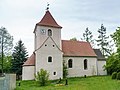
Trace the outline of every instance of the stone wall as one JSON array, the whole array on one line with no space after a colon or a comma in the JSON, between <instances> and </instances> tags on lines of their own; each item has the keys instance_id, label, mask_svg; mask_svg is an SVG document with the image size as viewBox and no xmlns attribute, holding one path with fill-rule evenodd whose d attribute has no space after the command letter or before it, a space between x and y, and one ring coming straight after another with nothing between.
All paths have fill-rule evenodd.
<instances>
[{"instance_id":1,"label":"stone wall","mask_svg":"<svg viewBox=\"0 0 120 90\"><path fill-rule=\"evenodd\" d=\"M14 90L16 87L16 74L5 74L5 76L4 77L0 77L0 90Z\"/></svg>"}]
</instances>

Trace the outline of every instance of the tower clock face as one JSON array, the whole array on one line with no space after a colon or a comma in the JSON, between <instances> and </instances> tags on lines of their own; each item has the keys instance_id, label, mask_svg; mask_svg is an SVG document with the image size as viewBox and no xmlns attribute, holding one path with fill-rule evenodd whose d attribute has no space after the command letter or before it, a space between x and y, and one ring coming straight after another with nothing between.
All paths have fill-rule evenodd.
<instances>
[{"instance_id":1,"label":"tower clock face","mask_svg":"<svg viewBox=\"0 0 120 90\"><path fill-rule=\"evenodd\" d=\"M45 35L46 34L46 30L44 29L42 29L40 30L41 34Z\"/></svg>"}]
</instances>

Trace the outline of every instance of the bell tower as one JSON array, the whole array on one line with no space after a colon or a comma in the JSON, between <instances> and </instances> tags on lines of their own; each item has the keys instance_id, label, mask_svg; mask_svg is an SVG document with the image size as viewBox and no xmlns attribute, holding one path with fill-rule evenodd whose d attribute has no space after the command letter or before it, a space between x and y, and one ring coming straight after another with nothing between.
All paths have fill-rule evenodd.
<instances>
[{"instance_id":1,"label":"bell tower","mask_svg":"<svg viewBox=\"0 0 120 90\"><path fill-rule=\"evenodd\" d=\"M61 31L62 27L59 25L57 23L53 17L48 9L50 8L47 8L47 10L45 14L41 20L41 21L36 24L34 32L34 45L36 57L35 64L35 68L36 68L35 72L37 73L41 68L48 71L49 73L49 78L52 79L57 79L62 78L63 72L63 68L62 64L63 60L63 55L61 47Z\"/></svg>"}]
</instances>

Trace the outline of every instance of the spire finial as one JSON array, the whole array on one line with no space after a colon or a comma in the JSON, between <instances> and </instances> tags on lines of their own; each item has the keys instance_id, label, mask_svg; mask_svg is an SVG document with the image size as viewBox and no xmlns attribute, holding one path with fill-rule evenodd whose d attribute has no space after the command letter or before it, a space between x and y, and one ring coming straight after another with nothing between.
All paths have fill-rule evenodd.
<instances>
[{"instance_id":1,"label":"spire finial","mask_svg":"<svg viewBox=\"0 0 120 90\"><path fill-rule=\"evenodd\" d=\"M49 9L49 5L51 4L47 3L47 7L46 9L48 12Z\"/></svg>"}]
</instances>

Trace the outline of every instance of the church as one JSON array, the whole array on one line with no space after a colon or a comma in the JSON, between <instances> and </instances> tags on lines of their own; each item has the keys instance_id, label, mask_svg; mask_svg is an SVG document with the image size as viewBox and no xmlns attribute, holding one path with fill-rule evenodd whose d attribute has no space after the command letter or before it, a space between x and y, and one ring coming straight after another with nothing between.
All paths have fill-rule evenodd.
<instances>
[{"instance_id":1,"label":"church","mask_svg":"<svg viewBox=\"0 0 120 90\"><path fill-rule=\"evenodd\" d=\"M99 49L93 49L90 44L89 42L81 41L63 40L61 40L61 33L62 27L57 23L52 15L48 9L40 22L37 23L34 30L34 51L32 55L28 58L26 62L24 62L22 69L22 80L31 80L35 79L35 77L34 75L41 69L47 70L47 71L49 74L49 79L52 80L63 78L63 61L65 61L66 66L67 64L68 72L68 77L80 77L86 75L86 76L101 75L106 75L107 73L108 72L104 71L104 66L106 63L106 61L104 57L101 53Z\"/></svg>"}]
</instances>

